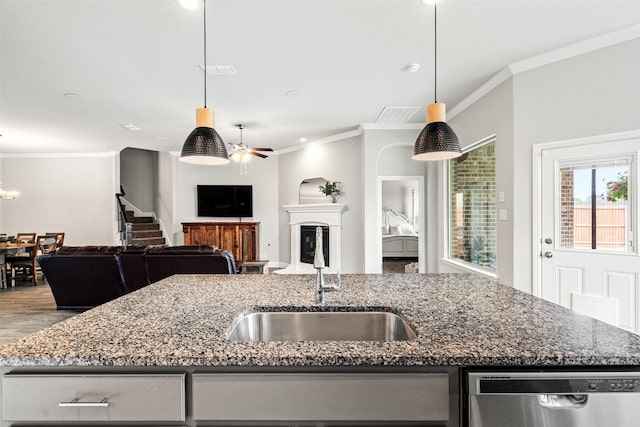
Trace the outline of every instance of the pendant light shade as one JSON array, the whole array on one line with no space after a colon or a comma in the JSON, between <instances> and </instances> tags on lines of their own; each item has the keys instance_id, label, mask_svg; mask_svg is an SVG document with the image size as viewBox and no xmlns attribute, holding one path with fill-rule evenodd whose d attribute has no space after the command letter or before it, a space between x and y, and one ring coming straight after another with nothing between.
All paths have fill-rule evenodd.
<instances>
[{"instance_id":1,"label":"pendant light shade","mask_svg":"<svg viewBox=\"0 0 640 427\"><path fill-rule=\"evenodd\" d=\"M210 165L221 165L229 163L229 159L225 144L221 137L214 128L214 111L206 107L207 92L206 79L207 62L206 57L206 0L203 0L204 30L204 108L198 108L196 111L196 127L187 137L182 147L180 160L191 164Z\"/></svg>"},{"instance_id":2,"label":"pendant light shade","mask_svg":"<svg viewBox=\"0 0 640 427\"><path fill-rule=\"evenodd\" d=\"M418 160L442 160L455 158L461 155L461 151L457 135L453 130L446 122L446 105L443 103L433 103L427 107L427 124L420 133L414 145L413 159Z\"/></svg>"},{"instance_id":3,"label":"pendant light shade","mask_svg":"<svg viewBox=\"0 0 640 427\"><path fill-rule=\"evenodd\" d=\"M446 122L446 104L437 102L437 8L434 2L434 102L427 107L427 124L420 133L414 145L413 159L426 161L451 159L461 156L461 150L457 136L453 130Z\"/></svg>"},{"instance_id":4,"label":"pendant light shade","mask_svg":"<svg viewBox=\"0 0 640 427\"><path fill-rule=\"evenodd\" d=\"M187 163L205 165L221 165L229 163L228 153L224 142L220 136L214 128L214 111L205 107L203 108L198 108L196 114L196 127L187 137L183 145L181 153L181 160Z\"/></svg>"}]
</instances>

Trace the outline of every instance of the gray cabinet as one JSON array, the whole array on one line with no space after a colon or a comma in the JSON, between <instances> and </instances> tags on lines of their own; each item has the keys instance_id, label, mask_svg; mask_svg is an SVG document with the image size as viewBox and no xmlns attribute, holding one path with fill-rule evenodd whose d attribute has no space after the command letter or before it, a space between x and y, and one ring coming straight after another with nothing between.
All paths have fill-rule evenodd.
<instances>
[{"instance_id":1,"label":"gray cabinet","mask_svg":"<svg viewBox=\"0 0 640 427\"><path fill-rule=\"evenodd\" d=\"M157 375L153 374L135 375L112 375L100 374L96 375L26 374L7 374L2 377L2 420L14 422L105 421L185 421L185 374Z\"/></svg>"},{"instance_id":2,"label":"gray cabinet","mask_svg":"<svg viewBox=\"0 0 640 427\"><path fill-rule=\"evenodd\" d=\"M82 425L105 426L114 424L157 426L164 425L193 427L209 425L289 425L301 423L305 425L333 424L338 425L375 422L379 426L413 423L444 427L458 427L458 389L457 370L452 368L426 371L394 369L344 371L340 370L296 369L284 372L271 369L261 372L251 369L239 369L195 367L132 367L128 368L88 367L8 368L0 368L1 379L0 396L0 427L37 424L55 426Z\"/></svg>"},{"instance_id":3,"label":"gray cabinet","mask_svg":"<svg viewBox=\"0 0 640 427\"><path fill-rule=\"evenodd\" d=\"M386 374L326 373L293 374L193 374L193 420L220 421L385 421L437 421L446 422L449 418L449 380L447 374L392 373Z\"/></svg>"}]
</instances>

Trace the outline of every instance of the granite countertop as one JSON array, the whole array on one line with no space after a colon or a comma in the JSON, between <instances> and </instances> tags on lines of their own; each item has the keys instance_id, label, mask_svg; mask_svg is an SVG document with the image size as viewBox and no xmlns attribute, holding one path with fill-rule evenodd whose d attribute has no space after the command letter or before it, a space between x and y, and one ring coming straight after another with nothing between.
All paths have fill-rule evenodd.
<instances>
[{"instance_id":1,"label":"granite countertop","mask_svg":"<svg viewBox=\"0 0 640 427\"><path fill-rule=\"evenodd\" d=\"M226 331L242 313L268 308L280 310L323 310L314 300L315 275L196 275L174 276L127 295L0 348L0 366L205 366L210 367L317 366L567 366L590 365L640 365L640 337L476 275L462 274L425 275L409 274L383 275L343 275L341 291L326 293L328 310L343 307L385 308L405 316L417 332L417 340L392 342L356 341L278 342L232 342L225 339Z\"/></svg>"}]
</instances>

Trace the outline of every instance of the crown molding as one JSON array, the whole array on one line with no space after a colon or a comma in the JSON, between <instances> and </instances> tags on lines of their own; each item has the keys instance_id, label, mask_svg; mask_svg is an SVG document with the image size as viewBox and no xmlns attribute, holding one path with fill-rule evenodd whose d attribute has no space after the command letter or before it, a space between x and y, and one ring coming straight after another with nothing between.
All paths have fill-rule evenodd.
<instances>
[{"instance_id":1,"label":"crown molding","mask_svg":"<svg viewBox=\"0 0 640 427\"><path fill-rule=\"evenodd\" d=\"M582 41L557 49L513 63L508 66L514 75L533 69L577 56L621 43L640 37L640 23L632 26L627 27L589 39Z\"/></svg>"},{"instance_id":2,"label":"crown molding","mask_svg":"<svg viewBox=\"0 0 640 427\"><path fill-rule=\"evenodd\" d=\"M275 154L284 154L304 149L312 145L322 145L328 143L346 139L354 137L361 136L363 132L362 126L359 126L358 128L348 131L343 132L318 139L309 141L302 144L292 146L274 151Z\"/></svg>"},{"instance_id":3,"label":"crown molding","mask_svg":"<svg viewBox=\"0 0 640 427\"><path fill-rule=\"evenodd\" d=\"M498 72L482 85L449 110L448 114L448 119L453 118L497 87L499 85L513 76L520 73L604 48L628 41L636 38L640 38L640 23L632 26L627 27L605 34L582 41L510 64Z\"/></svg>"},{"instance_id":4,"label":"crown molding","mask_svg":"<svg viewBox=\"0 0 640 427\"><path fill-rule=\"evenodd\" d=\"M487 81L447 112L447 120L449 120L457 115L486 95L502 83L512 77L513 73L510 67L505 67L493 76Z\"/></svg>"}]
</instances>

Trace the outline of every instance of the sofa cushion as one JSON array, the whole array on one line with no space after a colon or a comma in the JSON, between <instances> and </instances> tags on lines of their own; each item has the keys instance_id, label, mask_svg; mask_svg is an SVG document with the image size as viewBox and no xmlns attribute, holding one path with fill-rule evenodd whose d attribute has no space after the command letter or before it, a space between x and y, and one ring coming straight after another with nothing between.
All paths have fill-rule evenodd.
<instances>
[{"instance_id":1,"label":"sofa cushion","mask_svg":"<svg viewBox=\"0 0 640 427\"><path fill-rule=\"evenodd\" d=\"M122 246L62 246L55 251L56 255L93 255L116 254L122 250Z\"/></svg>"}]
</instances>

